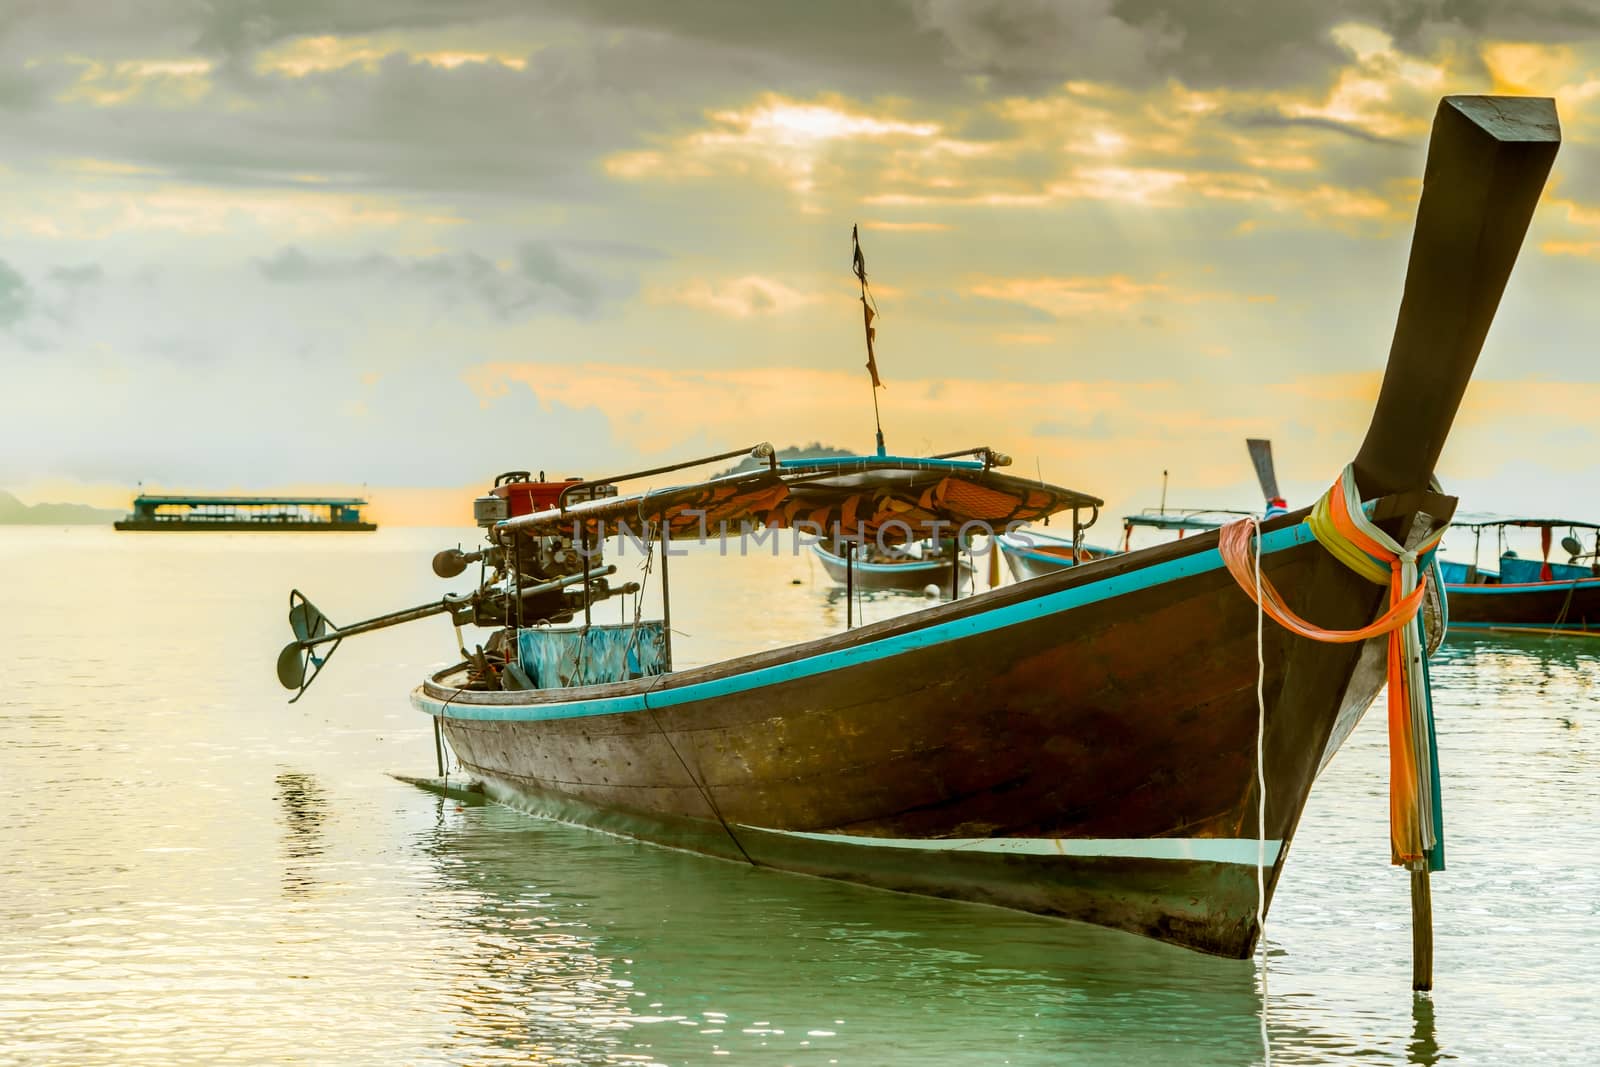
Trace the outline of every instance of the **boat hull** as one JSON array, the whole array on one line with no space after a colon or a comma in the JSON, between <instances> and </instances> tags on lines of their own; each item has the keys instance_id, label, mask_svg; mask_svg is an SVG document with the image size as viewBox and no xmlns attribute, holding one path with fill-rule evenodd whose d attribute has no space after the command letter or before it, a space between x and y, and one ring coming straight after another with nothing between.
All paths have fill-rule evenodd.
<instances>
[{"instance_id":1,"label":"boat hull","mask_svg":"<svg viewBox=\"0 0 1600 1067\"><path fill-rule=\"evenodd\" d=\"M1600 578L1574 580L1521 584L1498 584L1446 585L1451 625L1455 628L1600 631Z\"/></svg>"},{"instance_id":2,"label":"boat hull","mask_svg":"<svg viewBox=\"0 0 1600 1067\"><path fill-rule=\"evenodd\" d=\"M1268 624L1265 631L1266 834L1257 841L1257 610L1227 575L1210 534L1086 565L787 649L650 679L565 691L467 692L438 675L413 692L413 703L439 718L458 760L494 794L546 815L705 854L887 888L1000 905L1117 928L1225 956L1247 956L1256 936L1256 859L1263 859L1270 894L1313 780L1382 685L1380 646L1311 643ZM1352 628L1371 619L1384 593L1328 557L1293 516L1269 525L1263 569L1298 612L1332 628Z\"/></svg>"}]
</instances>

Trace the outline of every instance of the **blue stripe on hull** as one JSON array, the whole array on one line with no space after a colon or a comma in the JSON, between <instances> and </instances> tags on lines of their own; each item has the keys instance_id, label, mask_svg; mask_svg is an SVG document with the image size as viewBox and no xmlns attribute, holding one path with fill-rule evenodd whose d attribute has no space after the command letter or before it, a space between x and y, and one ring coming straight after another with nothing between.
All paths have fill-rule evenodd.
<instances>
[{"instance_id":1,"label":"blue stripe on hull","mask_svg":"<svg viewBox=\"0 0 1600 1067\"><path fill-rule=\"evenodd\" d=\"M1447 585L1446 589L1449 596L1478 595L1501 595L1534 594L1544 592L1563 592L1591 587L1600 588L1600 579L1581 579L1569 581L1555 581L1544 583L1512 585Z\"/></svg>"},{"instance_id":2,"label":"blue stripe on hull","mask_svg":"<svg viewBox=\"0 0 1600 1067\"><path fill-rule=\"evenodd\" d=\"M1219 551L1214 548L1094 582L900 634L722 678L655 690L648 694L649 706L658 709L688 704L811 677L1025 623L1186 578L1218 570L1224 566ZM411 695L413 706L427 714L459 719L507 721L543 721L646 711L645 693L524 705L492 705L434 699L420 685ZM1301 522L1263 535L1262 554L1271 554L1311 543L1314 539L1309 526Z\"/></svg>"},{"instance_id":3,"label":"blue stripe on hull","mask_svg":"<svg viewBox=\"0 0 1600 1067\"><path fill-rule=\"evenodd\" d=\"M1501 630L1528 630L1538 632L1547 632L1553 630L1568 630L1576 632L1592 632L1596 630L1595 626L1581 622L1575 623L1536 622L1459 622L1452 619L1449 630L1466 629Z\"/></svg>"}]
</instances>

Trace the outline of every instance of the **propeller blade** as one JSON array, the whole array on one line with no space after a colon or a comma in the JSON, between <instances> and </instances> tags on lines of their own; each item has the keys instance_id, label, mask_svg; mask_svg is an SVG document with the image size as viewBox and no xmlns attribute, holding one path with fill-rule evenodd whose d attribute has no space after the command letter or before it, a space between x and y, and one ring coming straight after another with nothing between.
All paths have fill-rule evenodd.
<instances>
[{"instance_id":1,"label":"propeller blade","mask_svg":"<svg viewBox=\"0 0 1600 1067\"><path fill-rule=\"evenodd\" d=\"M280 683L287 689L299 689L303 685L309 654L298 642L291 642L283 648L277 660L277 673Z\"/></svg>"},{"instance_id":2,"label":"propeller blade","mask_svg":"<svg viewBox=\"0 0 1600 1067\"><path fill-rule=\"evenodd\" d=\"M291 596L291 607L289 613L289 622L292 630L298 640L302 642L323 636L329 631L331 624L318 608L296 591Z\"/></svg>"},{"instance_id":3,"label":"propeller blade","mask_svg":"<svg viewBox=\"0 0 1600 1067\"><path fill-rule=\"evenodd\" d=\"M1271 450L1271 441L1263 439L1247 439L1246 444L1265 499L1269 506L1280 498Z\"/></svg>"}]
</instances>

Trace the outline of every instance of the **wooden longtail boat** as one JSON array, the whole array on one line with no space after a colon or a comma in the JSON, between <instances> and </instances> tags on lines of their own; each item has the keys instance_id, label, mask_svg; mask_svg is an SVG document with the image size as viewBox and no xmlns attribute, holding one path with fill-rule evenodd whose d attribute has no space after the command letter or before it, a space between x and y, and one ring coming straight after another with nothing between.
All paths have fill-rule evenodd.
<instances>
[{"instance_id":1,"label":"wooden longtail boat","mask_svg":"<svg viewBox=\"0 0 1600 1067\"><path fill-rule=\"evenodd\" d=\"M1600 632L1600 525L1576 520L1539 518L1509 518L1456 525L1456 529L1474 531L1475 548L1471 565L1441 560L1440 566L1446 586L1451 625L1471 629L1508 629L1554 632ZM1505 531L1518 528L1539 529L1543 554L1541 560L1525 559L1504 548ZM1480 569L1477 562L1482 535L1485 530L1494 532L1501 550L1497 570ZM1557 528L1569 531L1561 542L1571 558L1568 563L1549 562L1552 534ZM1594 546L1586 553L1577 535L1580 530L1592 532ZM1578 560L1587 558L1592 562L1580 564Z\"/></svg>"},{"instance_id":2,"label":"wooden longtail boat","mask_svg":"<svg viewBox=\"0 0 1600 1067\"><path fill-rule=\"evenodd\" d=\"M1313 782L1384 684L1385 639L1354 644L1316 643L1267 624L1257 665L1258 612L1225 567L1216 531L1098 561L793 646L703 666L673 669L667 618L620 626L547 627L612 592L596 568L562 576L545 567L624 519L660 539L664 607L669 539L752 520L762 528L859 523L868 534L901 520L919 537L928 523L1029 521L1098 504L1091 497L997 473L986 450L970 461L865 458L847 468L772 463L761 473L572 504L570 489L508 487L478 510L489 544L475 553L441 552L435 570L454 574L471 559L491 569L478 593L338 630L298 594L290 595L296 639L279 658L279 679L303 693L316 652L360 630L437 612L499 628L489 644L420 683L411 698L447 741L476 789L539 814L739 862L1091 922L1229 957L1249 954ZM1552 101L1451 96L1439 105L1399 317L1378 407L1352 470L1373 522L1409 544L1448 521L1455 502L1427 487L1560 141ZM1314 538L1301 510L1263 523L1259 567L1296 613L1328 628L1364 627L1386 601L1386 589L1351 571ZM1256 775L1259 714L1265 790ZM1258 860L1269 899L1257 901Z\"/></svg>"}]
</instances>

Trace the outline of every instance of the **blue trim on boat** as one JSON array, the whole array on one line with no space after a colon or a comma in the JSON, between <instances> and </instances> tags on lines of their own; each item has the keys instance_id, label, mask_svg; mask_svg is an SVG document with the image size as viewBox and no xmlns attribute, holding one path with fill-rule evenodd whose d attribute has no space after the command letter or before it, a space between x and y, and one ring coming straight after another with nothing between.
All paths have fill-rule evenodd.
<instances>
[{"instance_id":1,"label":"blue trim on boat","mask_svg":"<svg viewBox=\"0 0 1600 1067\"><path fill-rule=\"evenodd\" d=\"M820 457L812 459L779 460L778 467L785 469L798 469L859 466L871 469L880 469L886 464L897 464L914 465L917 469L984 470L989 468L980 460L936 459L922 457L874 456Z\"/></svg>"},{"instance_id":2,"label":"blue trim on boat","mask_svg":"<svg viewBox=\"0 0 1600 1067\"><path fill-rule=\"evenodd\" d=\"M1170 582L1224 568L1220 552L1215 548L1078 586L884 638L730 676L648 692L648 708L659 709L683 705L801 679L1033 621ZM646 694L569 700L557 703L525 705L456 704L431 698L420 687L412 692L412 703L420 711L449 718L498 721L542 721L646 711ZM1310 525L1298 523L1261 536L1262 554L1270 554L1314 542Z\"/></svg>"},{"instance_id":3,"label":"blue trim on boat","mask_svg":"<svg viewBox=\"0 0 1600 1067\"><path fill-rule=\"evenodd\" d=\"M1505 585L1447 585L1446 590L1451 595L1470 595L1491 594L1508 595L1550 591L1563 591L1576 589L1588 586L1600 586L1600 578Z\"/></svg>"},{"instance_id":4,"label":"blue trim on boat","mask_svg":"<svg viewBox=\"0 0 1600 1067\"><path fill-rule=\"evenodd\" d=\"M1569 630L1577 632L1595 632L1596 628L1585 623L1519 622L1465 622L1453 621L1450 625L1451 630L1463 629L1484 630L1530 630L1536 632L1545 632L1553 630Z\"/></svg>"}]
</instances>

